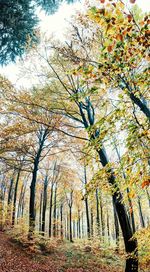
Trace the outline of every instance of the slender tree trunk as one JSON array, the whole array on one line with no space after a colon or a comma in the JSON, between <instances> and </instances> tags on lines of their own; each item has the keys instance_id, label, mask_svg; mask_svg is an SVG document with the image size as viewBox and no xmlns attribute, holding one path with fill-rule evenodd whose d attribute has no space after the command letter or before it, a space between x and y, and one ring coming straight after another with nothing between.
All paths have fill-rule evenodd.
<instances>
[{"instance_id":1,"label":"slender tree trunk","mask_svg":"<svg viewBox=\"0 0 150 272\"><path fill-rule=\"evenodd\" d=\"M4 230L3 229L3 201L2 190L0 193L0 231Z\"/></svg>"},{"instance_id":2,"label":"slender tree trunk","mask_svg":"<svg viewBox=\"0 0 150 272\"><path fill-rule=\"evenodd\" d=\"M86 216L87 230L87 236L89 240L91 235L90 226L89 211L88 200L88 199L89 198L85 197L85 202Z\"/></svg>"},{"instance_id":3,"label":"slender tree trunk","mask_svg":"<svg viewBox=\"0 0 150 272\"><path fill-rule=\"evenodd\" d=\"M78 210L78 238L81 239L81 223L80 210Z\"/></svg>"},{"instance_id":4,"label":"slender tree trunk","mask_svg":"<svg viewBox=\"0 0 150 272\"><path fill-rule=\"evenodd\" d=\"M72 206L70 206L69 209L69 230L70 228L69 234L69 238L70 242L73 242L72 233Z\"/></svg>"},{"instance_id":5,"label":"slender tree trunk","mask_svg":"<svg viewBox=\"0 0 150 272\"><path fill-rule=\"evenodd\" d=\"M99 205L100 207L99 202L99 193L97 188L96 191L96 217L97 231L98 237L100 234L100 216Z\"/></svg>"},{"instance_id":6,"label":"slender tree trunk","mask_svg":"<svg viewBox=\"0 0 150 272\"><path fill-rule=\"evenodd\" d=\"M63 231L63 204L61 204L60 207L60 224L61 222L60 227L60 234L62 241L63 239L63 234L64 236Z\"/></svg>"},{"instance_id":7,"label":"slender tree trunk","mask_svg":"<svg viewBox=\"0 0 150 272\"><path fill-rule=\"evenodd\" d=\"M85 197L85 205L86 215L87 229L87 236L89 240L91 235L90 229L90 225L89 212L89 208L88 201L87 192L86 192ZM84 177L85 187L87 183L86 169L86 166L84 166ZM86 188L85 190L86 191Z\"/></svg>"},{"instance_id":8,"label":"slender tree trunk","mask_svg":"<svg viewBox=\"0 0 150 272\"><path fill-rule=\"evenodd\" d=\"M23 217L25 204L25 196L26 190L26 186L25 184L22 197L21 208L21 217Z\"/></svg>"},{"instance_id":9,"label":"slender tree trunk","mask_svg":"<svg viewBox=\"0 0 150 272\"><path fill-rule=\"evenodd\" d=\"M56 231L57 235L56 233L57 237L59 237L59 209L57 209L57 222L56 226L57 226Z\"/></svg>"},{"instance_id":10,"label":"slender tree trunk","mask_svg":"<svg viewBox=\"0 0 150 272\"><path fill-rule=\"evenodd\" d=\"M57 196L57 182L55 185L54 198L54 202L53 217L53 236L56 237L56 222L57 216L56 212L57 208L56 204Z\"/></svg>"},{"instance_id":11,"label":"slender tree trunk","mask_svg":"<svg viewBox=\"0 0 150 272\"><path fill-rule=\"evenodd\" d=\"M44 235L45 231L45 224L46 214L47 200L47 193L48 179L47 174L44 181L43 199L43 203L42 216L42 235Z\"/></svg>"},{"instance_id":12,"label":"slender tree trunk","mask_svg":"<svg viewBox=\"0 0 150 272\"><path fill-rule=\"evenodd\" d=\"M4 226L4 210L5 200L5 196L6 188L4 180L2 180L0 194L0 231L2 231Z\"/></svg>"},{"instance_id":13,"label":"slender tree trunk","mask_svg":"<svg viewBox=\"0 0 150 272\"><path fill-rule=\"evenodd\" d=\"M17 220L18 220L21 214L21 206L23 194L24 186L24 184L22 184L21 190L19 198L18 208L17 215Z\"/></svg>"},{"instance_id":14,"label":"slender tree trunk","mask_svg":"<svg viewBox=\"0 0 150 272\"><path fill-rule=\"evenodd\" d=\"M139 214L141 226L143 229L145 226L145 224L143 216L141 203L140 198L138 195L138 202Z\"/></svg>"},{"instance_id":15,"label":"slender tree trunk","mask_svg":"<svg viewBox=\"0 0 150 272\"><path fill-rule=\"evenodd\" d=\"M107 230L108 242L110 245L110 233L109 220L109 214L107 209Z\"/></svg>"},{"instance_id":16,"label":"slender tree trunk","mask_svg":"<svg viewBox=\"0 0 150 272\"><path fill-rule=\"evenodd\" d=\"M14 182L15 170L13 174L13 175L10 181L10 184L8 193L7 208L7 218L6 222L7 220L9 225L11 221L12 223L12 217L11 219L12 215L12 205L13 191Z\"/></svg>"},{"instance_id":17,"label":"slender tree trunk","mask_svg":"<svg viewBox=\"0 0 150 272\"><path fill-rule=\"evenodd\" d=\"M73 221L73 237L75 240L76 236L76 223L74 219ZM78 236L78 233L77 234Z\"/></svg>"},{"instance_id":18,"label":"slender tree trunk","mask_svg":"<svg viewBox=\"0 0 150 272\"><path fill-rule=\"evenodd\" d=\"M40 204L39 217L39 233L41 233L42 229L42 211L43 197L43 192L41 192L40 197Z\"/></svg>"},{"instance_id":19,"label":"slender tree trunk","mask_svg":"<svg viewBox=\"0 0 150 272\"><path fill-rule=\"evenodd\" d=\"M112 199L113 204L114 218L115 232L116 245L116 249L118 252L119 244L119 225L118 218L115 205L114 204L113 200Z\"/></svg>"},{"instance_id":20,"label":"slender tree trunk","mask_svg":"<svg viewBox=\"0 0 150 272\"><path fill-rule=\"evenodd\" d=\"M12 221L12 226L14 226L15 222L16 209L17 195L19 180L21 171L19 168L18 172L15 186L14 197L13 206Z\"/></svg>"},{"instance_id":21,"label":"slender tree trunk","mask_svg":"<svg viewBox=\"0 0 150 272\"><path fill-rule=\"evenodd\" d=\"M12 177L10 181L10 185L8 194L8 198L7 205L9 206L11 204L12 198L12 194L14 181L14 177Z\"/></svg>"},{"instance_id":22,"label":"slender tree trunk","mask_svg":"<svg viewBox=\"0 0 150 272\"><path fill-rule=\"evenodd\" d=\"M28 238L31 239L34 231L35 225L35 195L36 183L37 177L38 165L39 161L37 160L35 160L34 165L34 169L32 175L32 179L30 187L30 195L29 212L29 233Z\"/></svg>"},{"instance_id":23,"label":"slender tree trunk","mask_svg":"<svg viewBox=\"0 0 150 272\"><path fill-rule=\"evenodd\" d=\"M82 240L84 237L84 213L82 211L82 221L81 219L82 223L81 222L82 225Z\"/></svg>"},{"instance_id":24,"label":"slender tree trunk","mask_svg":"<svg viewBox=\"0 0 150 272\"><path fill-rule=\"evenodd\" d=\"M104 238L105 234L105 225L103 212L103 208L102 197L101 192L99 197L100 207L100 212L101 220L102 234L102 238Z\"/></svg>"},{"instance_id":25,"label":"slender tree trunk","mask_svg":"<svg viewBox=\"0 0 150 272\"><path fill-rule=\"evenodd\" d=\"M53 188L54 184L52 181L51 186L50 201L49 217L49 237L53 236L52 235L52 212L53 198Z\"/></svg>"},{"instance_id":26,"label":"slender tree trunk","mask_svg":"<svg viewBox=\"0 0 150 272\"><path fill-rule=\"evenodd\" d=\"M69 215L67 214L66 226L67 234L67 240L69 240Z\"/></svg>"},{"instance_id":27,"label":"slender tree trunk","mask_svg":"<svg viewBox=\"0 0 150 272\"><path fill-rule=\"evenodd\" d=\"M93 223L94 223L93 216L93 209L91 207L91 236L92 238L94 234Z\"/></svg>"}]
</instances>

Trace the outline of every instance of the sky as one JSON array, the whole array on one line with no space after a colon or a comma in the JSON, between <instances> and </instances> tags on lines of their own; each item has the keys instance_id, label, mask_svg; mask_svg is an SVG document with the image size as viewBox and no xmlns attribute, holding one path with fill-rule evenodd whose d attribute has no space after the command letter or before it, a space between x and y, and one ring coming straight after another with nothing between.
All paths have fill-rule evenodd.
<instances>
[{"instance_id":1,"label":"sky","mask_svg":"<svg viewBox=\"0 0 150 272\"><path fill-rule=\"evenodd\" d=\"M79 11L84 10L84 7L83 2L80 1L80 2L68 5L67 4L63 4L55 14L50 16L45 16L45 14L43 11L38 13L40 20L41 20L40 25L42 31L48 35L52 33L56 33L54 34L61 39L62 37L68 22L73 14L75 14L79 9ZM29 80L22 78L20 78L20 73L19 68L20 70L20 65L16 64L10 64L4 67L0 67L0 74L1 74L7 77L12 83L18 87L20 86L27 87L25 86L30 86L30 84ZM150 0L136 0L136 2L141 9L145 12L146 12L150 11ZM128 3L129 3L129 0L124 0Z\"/></svg>"}]
</instances>

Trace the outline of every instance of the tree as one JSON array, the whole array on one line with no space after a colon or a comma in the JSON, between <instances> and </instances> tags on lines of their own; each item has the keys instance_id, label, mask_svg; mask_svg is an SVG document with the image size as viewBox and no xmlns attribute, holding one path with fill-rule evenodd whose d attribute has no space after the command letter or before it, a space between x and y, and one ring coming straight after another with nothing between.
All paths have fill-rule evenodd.
<instances>
[{"instance_id":1,"label":"tree","mask_svg":"<svg viewBox=\"0 0 150 272\"><path fill-rule=\"evenodd\" d=\"M135 106L150 120L150 110L147 102L148 98L148 92L147 88L148 82L148 67L149 57L147 48L149 47L149 36L148 21L149 19L147 15L143 18L137 21L132 11L126 11L124 3L122 1L118 1L115 5L110 3L103 9L97 9L96 7L92 7L89 11L89 18L96 23L94 25L102 25L99 30L100 40L100 52L97 64L97 68L93 67L93 72L98 80L99 78L107 87L111 85L111 89L115 90L115 88L122 90L123 94L121 94L122 99L124 99L124 94L128 97Z\"/></svg>"},{"instance_id":2,"label":"tree","mask_svg":"<svg viewBox=\"0 0 150 272\"><path fill-rule=\"evenodd\" d=\"M39 39L37 33L38 22L38 18L36 14L36 8L40 6L43 10L50 14L52 14L57 11L58 8L62 2L62 0L53 1L49 0L33 0L35 1L28 0L24 1L22 0L18 0L14 2L13 0L3 1L5 0L0 0L0 65L7 65L10 61L14 62L17 58L22 56L27 50L33 46L33 44L37 43ZM72 0L68 0L67 3L72 3Z\"/></svg>"},{"instance_id":3,"label":"tree","mask_svg":"<svg viewBox=\"0 0 150 272\"><path fill-rule=\"evenodd\" d=\"M53 0L35 0L37 5L38 6L42 8L47 14L52 14L56 12L63 1L61 0L51 1ZM73 0L66 0L67 3L70 4L68 3L72 3L75 1Z\"/></svg>"},{"instance_id":4,"label":"tree","mask_svg":"<svg viewBox=\"0 0 150 272\"><path fill-rule=\"evenodd\" d=\"M35 31L35 27L37 26L38 20L35 14L34 8L30 0L25 1L21 0L15 1L10 0L6 1L2 0L0 2L0 64L7 64L11 61L15 61L17 56L19 57L22 56L26 49L28 44L30 48L34 42L37 42L37 39Z\"/></svg>"}]
</instances>

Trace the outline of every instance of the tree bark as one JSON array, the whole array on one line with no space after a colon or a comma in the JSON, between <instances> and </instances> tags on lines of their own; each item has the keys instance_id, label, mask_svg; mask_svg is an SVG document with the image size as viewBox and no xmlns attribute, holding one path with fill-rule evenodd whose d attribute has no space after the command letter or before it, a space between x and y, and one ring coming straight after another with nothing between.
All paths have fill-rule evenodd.
<instances>
[{"instance_id":1,"label":"tree bark","mask_svg":"<svg viewBox=\"0 0 150 272\"><path fill-rule=\"evenodd\" d=\"M41 233L42 229L42 211L43 197L43 192L41 192L40 197L40 204L39 217L39 233Z\"/></svg>"},{"instance_id":2,"label":"tree bark","mask_svg":"<svg viewBox=\"0 0 150 272\"><path fill-rule=\"evenodd\" d=\"M57 208L56 204L57 196L57 183L55 184L54 197L54 201L53 216L53 236L56 237L56 222L57 216L56 212Z\"/></svg>"},{"instance_id":3,"label":"tree bark","mask_svg":"<svg viewBox=\"0 0 150 272\"><path fill-rule=\"evenodd\" d=\"M13 206L12 221L12 226L14 226L15 222L16 208L17 194L19 181L21 169L19 169L18 172L15 186L14 197Z\"/></svg>"},{"instance_id":4,"label":"tree bark","mask_svg":"<svg viewBox=\"0 0 150 272\"><path fill-rule=\"evenodd\" d=\"M100 207L100 212L101 222L102 234L102 238L104 238L105 234L105 225L103 211L103 206L101 192L99 197Z\"/></svg>"},{"instance_id":5,"label":"tree bark","mask_svg":"<svg viewBox=\"0 0 150 272\"><path fill-rule=\"evenodd\" d=\"M72 231L72 206L70 206L69 209L69 231L70 229L69 234L69 238L70 242L73 242Z\"/></svg>"},{"instance_id":6,"label":"tree bark","mask_svg":"<svg viewBox=\"0 0 150 272\"><path fill-rule=\"evenodd\" d=\"M130 95L131 100L135 103L146 116L150 121L150 111L146 104L142 102L139 98L135 96L133 92L130 92L129 97Z\"/></svg>"},{"instance_id":7,"label":"tree bark","mask_svg":"<svg viewBox=\"0 0 150 272\"><path fill-rule=\"evenodd\" d=\"M63 239L63 234L64 236L63 231L63 204L61 204L60 207L60 224L61 222L60 227L60 234L62 241Z\"/></svg>"},{"instance_id":8,"label":"tree bark","mask_svg":"<svg viewBox=\"0 0 150 272\"><path fill-rule=\"evenodd\" d=\"M39 160L36 158L34 162L34 169L32 175L32 179L30 187L30 195L29 212L29 233L28 237L29 239L32 238L33 232L34 232L35 224L35 191L36 185L37 175Z\"/></svg>"},{"instance_id":9,"label":"tree bark","mask_svg":"<svg viewBox=\"0 0 150 272\"><path fill-rule=\"evenodd\" d=\"M47 200L47 193L48 179L47 174L44 181L43 199L43 203L42 216L42 235L44 235L45 231L45 222L46 214Z\"/></svg>"},{"instance_id":10,"label":"tree bark","mask_svg":"<svg viewBox=\"0 0 150 272\"><path fill-rule=\"evenodd\" d=\"M110 233L109 220L109 214L107 209L107 229L108 241L109 245L110 243Z\"/></svg>"},{"instance_id":11,"label":"tree bark","mask_svg":"<svg viewBox=\"0 0 150 272\"><path fill-rule=\"evenodd\" d=\"M115 205L114 204L113 199L112 201L113 203L114 217L115 232L116 246L116 250L118 250L119 246L119 225L118 218Z\"/></svg>"},{"instance_id":12,"label":"tree bark","mask_svg":"<svg viewBox=\"0 0 150 272\"><path fill-rule=\"evenodd\" d=\"M138 195L138 202L139 214L141 226L143 229L145 226L145 224L143 216L141 203L140 198Z\"/></svg>"},{"instance_id":13,"label":"tree bark","mask_svg":"<svg viewBox=\"0 0 150 272\"><path fill-rule=\"evenodd\" d=\"M49 217L49 237L53 236L52 235L52 212L53 198L53 188L54 184L52 181L51 186L50 201Z\"/></svg>"},{"instance_id":14,"label":"tree bark","mask_svg":"<svg viewBox=\"0 0 150 272\"><path fill-rule=\"evenodd\" d=\"M85 187L85 193L86 191L85 195L85 199L84 197L85 203L86 216L87 228L87 236L89 240L91 235L90 226L89 211L88 199L86 189ZM86 188L87 181L86 170L86 166L84 166L84 178L85 186Z\"/></svg>"},{"instance_id":15,"label":"tree bark","mask_svg":"<svg viewBox=\"0 0 150 272\"><path fill-rule=\"evenodd\" d=\"M91 229L90 231L91 235L91 239L94 235L94 230L93 226L94 224L93 213L93 209L91 207L91 214L90 212L91 216Z\"/></svg>"},{"instance_id":16,"label":"tree bark","mask_svg":"<svg viewBox=\"0 0 150 272\"><path fill-rule=\"evenodd\" d=\"M78 237L80 240L81 236L81 223L80 210L78 210Z\"/></svg>"},{"instance_id":17,"label":"tree bark","mask_svg":"<svg viewBox=\"0 0 150 272\"><path fill-rule=\"evenodd\" d=\"M96 217L97 231L98 236L100 236L100 219L99 204L99 193L97 188L96 191Z\"/></svg>"},{"instance_id":18,"label":"tree bark","mask_svg":"<svg viewBox=\"0 0 150 272\"><path fill-rule=\"evenodd\" d=\"M12 223L12 217L11 219L12 215L12 205L13 191L14 182L15 170L13 174L13 175L10 181L10 184L8 193L7 208L7 217L6 221L8 221L9 225L11 221Z\"/></svg>"}]
</instances>

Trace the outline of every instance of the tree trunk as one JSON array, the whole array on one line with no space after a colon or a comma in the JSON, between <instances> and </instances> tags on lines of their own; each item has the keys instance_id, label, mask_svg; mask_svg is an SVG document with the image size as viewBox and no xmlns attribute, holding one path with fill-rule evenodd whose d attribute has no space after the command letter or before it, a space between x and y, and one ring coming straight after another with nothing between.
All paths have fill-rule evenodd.
<instances>
[{"instance_id":1,"label":"tree trunk","mask_svg":"<svg viewBox=\"0 0 150 272\"><path fill-rule=\"evenodd\" d=\"M60 207L60 223L61 221L60 230L60 234L62 241L63 239L63 234L64 236L63 231L63 204L61 204Z\"/></svg>"},{"instance_id":2,"label":"tree trunk","mask_svg":"<svg viewBox=\"0 0 150 272\"><path fill-rule=\"evenodd\" d=\"M45 220L46 214L47 200L47 193L48 179L47 174L44 181L43 199L43 203L42 216L42 235L44 235L45 231Z\"/></svg>"},{"instance_id":3,"label":"tree trunk","mask_svg":"<svg viewBox=\"0 0 150 272\"><path fill-rule=\"evenodd\" d=\"M129 207L129 216L131 221L133 233L135 233L135 224L134 215L133 204L131 199L129 195L130 191L128 187L127 188L127 192ZM115 139L113 139L114 147L115 147L116 153L118 157L119 162L121 165L121 158L120 153L116 144ZM123 177L125 181L126 179L126 175L124 171L124 169L122 169L123 173Z\"/></svg>"},{"instance_id":4,"label":"tree trunk","mask_svg":"<svg viewBox=\"0 0 150 272\"><path fill-rule=\"evenodd\" d=\"M37 160L35 160L34 165L34 167L32 175L32 179L30 187L30 195L29 212L29 233L28 238L31 239L34 231L35 225L35 195L36 183L37 177L38 165L39 161Z\"/></svg>"},{"instance_id":5,"label":"tree trunk","mask_svg":"<svg viewBox=\"0 0 150 272\"><path fill-rule=\"evenodd\" d=\"M53 217L53 236L56 237L56 220L57 218L56 219L57 215L56 212L57 208L56 210L57 206L56 206L57 192L57 182L55 185L54 198L54 202Z\"/></svg>"},{"instance_id":6,"label":"tree trunk","mask_svg":"<svg viewBox=\"0 0 150 272\"><path fill-rule=\"evenodd\" d=\"M7 219L9 225L11 221L12 223L11 215L12 217L12 204L13 192L14 178L15 172L14 170L13 176L10 181L9 191L8 193L7 208Z\"/></svg>"},{"instance_id":7,"label":"tree trunk","mask_svg":"<svg viewBox=\"0 0 150 272\"><path fill-rule=\"evenodd\" d=\"M116 249L118 252L119 244L119 224L117 215L116 208L112 199L113 204L114 216L115 233L116 245Z\"/></svg>"},{"instance_id":8,"label":"tree trunk","mask_svg":"<svg viewBox=\"0 0 150 272\"><path fill-rule=\"evenodd\" d=\"M21 214L21 207L23 194L24 186L24 184L22 184L21 190L19 198L18 208L17 215L17 220L18 220Z\"/></svg>"},{"instance_id":9,"label":"tree trunk","mask_svg":"<svg viewBox=\"0 0 150 272\"><path fill-rule=\"evenodd\" d=\"M141 204L140 198L138 195L138 200L139 214L141 226L143 229L145 226L145 224L143 216Z\"/></svg>"},{"instance_id":10,"label":"tree trunk","mask_svg":"<svg viewBox=\"0 0 150 272\"><path fill-rule=\"evenodd\" d=\"M15 186L14 197L13 206L12 221L12 226L14 226L15 222L16 207L17 195L19 181L20 175L21 170L19 168L18 172Z\"/></svg>"},{"instance_id":11,"label":"tree trunk","mask_svg":"<svg viewBox=\"0 0 150 272\"><path fill-rule=\"evenodd\" d=\"M86 196L85 198L85 202L86 216L87 230L87 236L89 240L91 235L90 229L90 225L89 212L88 202L88 198Z\"/></svg>"},{"instance_id":12,"label":"tree trunk","mask_svg":"<svg viewBox=\"0 0 150 272\"><path fill-rule=\"evenodd\" d=\"M78 210L78 237L80 240L81 236L81 223L80 210Z\"/></svg>"},{"instance_id":13,"label":"tree trunk","mask_svg":"<svg viewBox=\"0 0 150 272\"><path fill-rule=\"evenodd\" d=\"M21 216L23 217L24 210L25 204L25 194L26 190L26 186L25 184L22 197L21 210Z\"/></svg>"},{"instance_id":14,"label":"tree trunk","mask_svg":"<svg viewBox=\"0 0 150 272\"><path fill-rule=\"evenodd\" d=\"M57 225L56 230L56 234L58 238L59 236L59 209L57 209L57 218L56 227Z\"/></svg>"},{"instance_id":15,"label":"tree trunk","mask_svg":"<svg viewBox=\"0 0 150 272\"><path fill-rule=\"evenodd\" d=\"M68 241L69 239L69 215L67 213L67 217L66 220L67 218L66 223L66 237Z\"/></svg>"},{"instance_id":16,"label":"tree trunk","mask_svg":"<svg viewBox=\"0 0 150 272\"><path fill-rule=\"evenodd\" d=\"M82 221L81 219L82 223L81 222L82 225L82 240L84 237L84 213L82 211Z\"/></svg>"},{"instance_id":17,"label":"tree trunk","mask_svg":"<svg viewBox=\"0 0 150 272\"><path fill-rule=\"evenodd\" d=\"M6 188L4 178L1 183L0 198L0 231L4 230L3 229L4 223L4 210L5 200L5 196Z\"/></svg>"},{"instance_id":18,"label":"tree trunk","mask_svg":"<svg viewBox=\"0 0 150 272\"><path fill-rule=\"evenodd\" d=\"M92 238L94 234L93 223L94 223L93 216L93 209L91 207L91 236Z\"/></svg>"},{"instance_id":19,"label":"tree trunk","mask_svg":"<svg viewBox=\"0 0 150 272\"><path fill-rule=\"evenodd\" d=\"M101 222L102 234L102 238L104 238L105 234L105 225L103 211L103 206L101 193L99 197L100 206L100 210Z\"/></svg>"},{"instance_id":20,"label":"tree trunk","mask_svg":"<svg viewBox=\"0 0 150 272\"><path fill-rule=\"evenodd\" d=\"M35 228L35 194L36 186L37 176L38 168L42 151L43 150L43 146L49 131L46 127L43 131L43 129L42 127L39 131L39 135L38 137L39 141L38 145L39 144L38 148L34 161L33 166L32 179L30 187L30 194L29 211L29 230L28 239L31 239Z\"/></svg>"},{"instance_id":21,"label":"tree trunk","mask_svg":"<svg viewBox=\"0 0 150 272\"><path fill-rule=\"evenodd\" d=\"M109 214L107 209L107 229L108 241L109 245L110 243L110 233L109 220Z\"/></svg>"},{"instance_id":22,"label":"tree trunk","mask_svg":"<svg viewBox=\"0 0 150 272\"><path fill-rule=\"evenodd\" d=\"M89 240L91 235L90 229L90 225L89 212L88 199L86 189L85 187L85 202L86 215L87 229L87 236ZM86 166L84 166L84 179L85 185L86 187L87 181L86 170Z\"/></svg>"},{"instance_id":23,"label":"tree trunk","mask_svg":"<svg viewBox=\"0 0 150 272\"><path fill-rule=\"evenodd\" d=\"M113 195L113 199L116 210L120 224L124 240L125 247L126 253L127 251L128 256L126 260L126 265L125 272L130 272L132 271L137 272L138 270L138 258L137 245L137 241L136 239L132 239L133 234L124 204L123 205L123 200L122 195L116 183L115 176L112 169L108 169L110 170L108 172L109 176L108 180L110 185L114 187ZM98 152L100 158L101 164L102 164L104 168L108 163L109 162L105 151L102 147Z\"/></svg>"},{"instance_id":24,"label":"tree trunk","mask_svg":"<svg viewBox=\"0 0 150 272\"><path fill-rule=\"evenodd\" d=\"M49 237L53 236L52 235L52 212L53 198L53 188L54 184L52 181L51 186L50 201L49 217Z\"/></svg>"},{"instance_id":25,"label":"tree trunk","mask_svg":"<svg viewBox=\"0 0 150 272\"><path fill-rule=\"evenodd\" d=\"M130 95L131 100L135 103L146 116L150 121L150 111L146 104L142 102L139 98L135 96L133 92L131 92Z\"/></svg>"},{"instance_id":26,"label":"tree trunk","mask_svg":"<svg viewBox=\"0 0 150 272\"><path fill-rule=\"evenodd\" d=\"M70 242L73 242L72 233L72 206L70 206L69 209L69 230L70 228L69 234L69 238Z\"/></svg>"},{"instance_id":27,"label":"tree trunk","mask_svg":"<svg viewBox=\"0 0 150 272\"><path fill-rule=\"evenodd\" d=\"M99 214L100 216L99 207L99 193L97 188L96 191L96 219L97 231L98 237L100 234L100 217Z\"/></svg>"},{"instance_id":28,"label":"tree trunk","mask_svg":"<svg viewBox=\"0 0 150 272\"><path fill-rule=\"evenodd\" d=\"M40 197L40 204L39 217L39 233L41 233L42 229L42 211L43 197L43 192L41 192Z\"/></svg>"}]
</instances>

